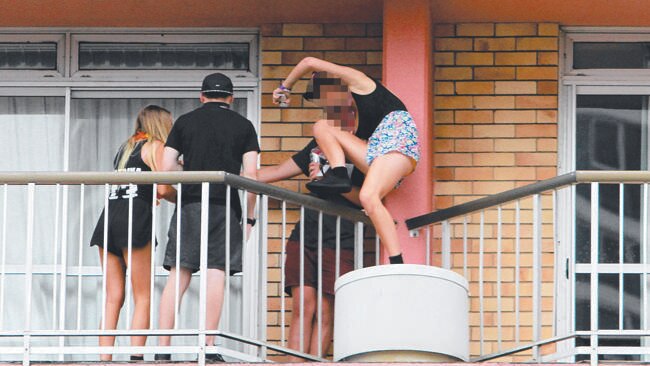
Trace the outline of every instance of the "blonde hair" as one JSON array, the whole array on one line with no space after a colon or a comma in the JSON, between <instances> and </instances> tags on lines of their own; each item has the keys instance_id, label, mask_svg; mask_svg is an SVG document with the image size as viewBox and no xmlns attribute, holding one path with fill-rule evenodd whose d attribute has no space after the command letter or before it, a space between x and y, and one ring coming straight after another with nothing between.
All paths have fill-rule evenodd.
<instances>
[{"instance_id":1,"label":"blonde hair","mask_svg":"<svg viewBox=\"0 0 650 366\"><path fill-rule=\"evenodd\" d=\"M145 133L147 142L157 140L165 143L171 129L173 121L170 112L164 108L156 105L148 105L141 110L136 118L135 131L133 135L121 146L121 153L117 167L118 170L124 169L129 158L135 148L136 144L140 140L135 138L138 133Z\"/></svg>"}]
</instances>

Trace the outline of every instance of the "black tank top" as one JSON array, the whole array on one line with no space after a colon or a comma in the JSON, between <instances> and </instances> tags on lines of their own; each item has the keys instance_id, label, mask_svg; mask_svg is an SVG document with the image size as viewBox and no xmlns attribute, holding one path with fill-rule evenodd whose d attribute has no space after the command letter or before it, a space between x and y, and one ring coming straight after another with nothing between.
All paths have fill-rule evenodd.
<instances>
[{"instance_id":1,"label":"black tank top","mask_svg":"<svg viewBox=\"0 0 650 366\"><path fill-rule=\"evenodd\" d=\"M373 79L376 85L375 90L369 94L363 95L351 93L357 105L359 119L357 131L355 135L362 139L367 140L372 134L385 116L394 111L402 110L406 111L406 107L399 98L392 93L378 81Z\"/></svg>"},{"instance_id":2,"label":"black tank top","mask_svg":"<svg viewBox=\"0 0 650 366\"><path fill-rule=\"evenodd\" d=\"M152 202L153 186L149 184L141 184L137 185L131 184L125 184L123 185L112 185L109 197L109 200L136 198L142 199L150 203ZM124 169L119 170L120 171L134 172L147 171L151 171L151 169L146 165L141 156L142 147L147 140L136 142L136 145L127 161ZM118 152L114 160L114 170L118 172L118 165L121 158L124 146L118 151Z\"/></svg>"}]
</instances>

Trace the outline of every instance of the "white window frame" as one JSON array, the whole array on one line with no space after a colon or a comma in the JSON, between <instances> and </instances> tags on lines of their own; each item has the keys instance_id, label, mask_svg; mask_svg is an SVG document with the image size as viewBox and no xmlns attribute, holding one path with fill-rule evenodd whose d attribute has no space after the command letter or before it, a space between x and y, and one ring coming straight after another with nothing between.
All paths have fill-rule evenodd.
<instances>
[{"instance_id":1,"label":"white window frame","mask_svg":"<svg viewBox=\"0 0 650 366\"><path fill-rule=\"evenodd\" d=\"M577 95L584 94L650 95L650 69L573 69L573 43L578 42L650 42L650 28L604 27L563 27L560 41L560 49L564 51L560 66L560 78L558 132L558 175L574 171L576 167L576 123L575 116ZM575 277L578 267L585 268L584 264L575 264L574 252L575 224L573 214L575 206L575 186L558 194L558 207L555 220L558 225L558 242L555 264L563 267L556 271L557 296L556 301L556 326L559 334L567 334L572 332L574 327L575 301ZM573 345L563 341L558 347L558 353L573 354ZM605 268L608 264L597 264L597 268ZM570 279L565 278L566 269L570 274ZM566 242L571 245L561 245ZM650 157L645 158L650 162Z\"/></svg>"},{"instance_id":2,"label":"white window frame","mask_svg":"<svg viewBox=\"0 0 650 366\"><path fill-rule=\"evenodd\" d=\"M250 31L233 34L225 34L217 32L212 34L206 33L185 34L171 31L162 33L159 30L156 34L136 33L124 33L116 32L108 34L76 33L71 35L71 42L70 75L73 80L109 80L118 81L161 80L161 76L166 80L177 81L201 79L212 70L221 72L232 78L255 78L258 74L258 49L257 34ZM184 70L79 70L79 44L83 42L137 43L249 43L249 70L222 70L208 69Z\"/></svg>"},{"instance_id":3,"label":"white window frame","mask_svg":"<svg viewBox=\"0 0 650 366\"><path fill-rule=\"evenodd\" d=\"M64 49L65 41L65 34L60 33L40 34L30 34L26 33L22 34L8 34L0 31L0 43L55 43L57 52L56 61L56 70L40 70L36 69L12 70L4 70L0 69L0 80L23 80L27 79L31 80L35 79L54 80L63 78L65 73L65 55Z\"/></svg>"}]
</instances>

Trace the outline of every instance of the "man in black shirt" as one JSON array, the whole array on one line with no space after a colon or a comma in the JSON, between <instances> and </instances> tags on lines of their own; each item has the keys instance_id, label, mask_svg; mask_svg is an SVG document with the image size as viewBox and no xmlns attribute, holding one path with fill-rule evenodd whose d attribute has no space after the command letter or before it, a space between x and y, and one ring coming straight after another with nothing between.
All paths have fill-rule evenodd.
<instances>
[{"instance_id":1,"label":"man in black shirt","mask_svg":"<svg viewBox=\"0 0 650 366\"><path fill-rule=\"evenodd\" d=\"M200 98L202 106L195 110L179 117L174 124L166 142L162 164L163 170L206 171L223 171L256 179L259 147L256 131L250 121L230 109L233 98L233 86L231 80L220 72L204 77ZM159 321L159 329L171 329L174 324L175 293L177 272L179 277L179 302L189 285L192 273L200 268L201 184L184 184L175 212L170 223L167 246L163 265L170 273L161 298ZM211 184L209 191L208 248L207 296L206 326L208 330L217 330L223 301L225 276L241 271L242 240L241 221L241 208L237 189L231 189L230 208L230 249L229 274L225 274L226 262L226 187L222 184ZM255 224L253 217L255 202L255 194L248 194L248 216L247 231ZM180 239L177 238L176 215L180 208L181 212ZM170 345L170 336L159 336L159 345L164 346ZM180 243L179 268L176 268L177 242ZM169 354L158 354L155 359L162 360L169 359ZM206 336L206 343L212 346L215 336ZM207 355L214 361L223 361L220 355ZM181 154L183 158L182 166L178 160Z\"/></svg>"},{"instance_id":2,"label":"man in black shirt","mask_svg":"<svg viewBox=\"0 0 650 366\"><path fill-rule=\"evenodd\" d=\"M322 311L321 352L326 353L332 338L334 299L334 282L337 277L354 269L354 223L342 219L340 223L340 244L339 273L336 273L336 217L324 214L322 224L322 263L323 267L322 282ZM305 352L318 355L318 316L317 312L318 280L318 248L319 212L305 207L303 220L304 226L303 234L304 244L304 286L302 290L304 294L304 315L303 324ZM285 282L285 291L292 296L292 316L288 342L288 347L299 351L300 337L300 264L300 221L295 226L287 242L286 249ZM315 180L321 167L319 163L310 163L310 154L318 147L313 139L309 144L290 158L278 165L264 168L258 171L258 181L267 183L283 180L302 173ZM359 209L359 188L363 182L363 174L355 169L352 173L352 189L349 193L324 196L323 199L353 208ZM324 157L320 160L324 163Z\"/></svg>"}]
</instances>

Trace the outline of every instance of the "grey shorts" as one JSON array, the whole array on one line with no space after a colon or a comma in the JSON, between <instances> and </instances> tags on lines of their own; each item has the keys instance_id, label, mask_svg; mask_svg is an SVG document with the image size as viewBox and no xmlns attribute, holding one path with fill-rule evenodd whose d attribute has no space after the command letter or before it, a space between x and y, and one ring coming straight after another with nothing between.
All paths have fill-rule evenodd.
<instances>
[{"instance_id":1,"label":"grey shorts","mask_svg":"<svg viewBox=\"0 0 650 366\"><path fill-rule=\"evenodd\" d=\"M201 211L201 202L184 204L181 209L180 256L180 267L188 269L194 272L198 271L200 266ZM222 205L210 204L208 220L208 254L207 267L213 269L220 269L225 271L226 265L226 207ZM230 251L230 275L242 271L242 229L238 218L231 208L230 213L230 239L229 243ZM168 270L176 265L177 233L177 210L173 215L169 226L168 237L163 267Z\"/></svg>"}]
</instances>

